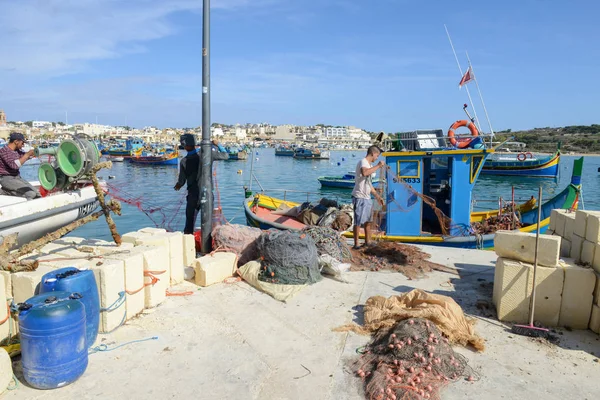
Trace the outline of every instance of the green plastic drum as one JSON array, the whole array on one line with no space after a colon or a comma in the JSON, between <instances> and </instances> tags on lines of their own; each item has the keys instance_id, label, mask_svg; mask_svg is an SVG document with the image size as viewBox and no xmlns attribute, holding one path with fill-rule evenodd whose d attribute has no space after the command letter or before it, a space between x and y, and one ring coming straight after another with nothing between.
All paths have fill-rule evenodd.
<instances>
[{"instance_id":1,"label":"green plastic drum","mask_svg":"<svg viewBox=\"0 0 600 400\"><path fill-rule=\"evenodd\" d=\"M57 178L56 173L53 166L49 163L42 163L39 168L38 173L38 178L42 187L46 190L50 191L56 187L57 182Z\"/></svg>"}]
</instances>

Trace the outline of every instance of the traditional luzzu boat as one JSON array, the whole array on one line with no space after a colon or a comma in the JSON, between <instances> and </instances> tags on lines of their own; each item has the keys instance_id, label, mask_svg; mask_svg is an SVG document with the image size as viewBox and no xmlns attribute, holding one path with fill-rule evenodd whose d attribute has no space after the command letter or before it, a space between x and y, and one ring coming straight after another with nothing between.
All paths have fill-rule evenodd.
<instances>
[{"instance_id":1,"label":"traditional luzzu boat","mask_svg":"<svg viewBox=\"0 0 600 400\"><path fill-rule=\"evenodd\" d=\"M144 143L142 139L132 138L134 139L127 139L125 142L125 147L114 147L110 148L106 154L110 156L117 157L129 157L138 155L143 149Z\"/></svg>"},{"instance_id":2,"label":"traditional luzzu boat","mask_svg":"<svg viewBox=\"0 0 600 400\"><path fill-rule=\"evenodd\" d=\"M330 155L329 151L322 151L319 149L301 148L303 147L295 149L293 157L296 159L309 159L316 160L329 159Z\"/></svg>"},{"instance_id":3,"label":"traditional luzzu boat","mask_svg":"<svg viewBox=\"0 0 600 400\"><path fill-rule=\"evenodd\" d=\"M385 206L374 219L376 224L373 235L378 240L463 248L493 248L494 232L480 233L475 227L503 216L505 211L494 210L472 213L472 190L487 158L495 149L487 149L478 142L471 148L463 143L461 148L443 146L439 148L408 151L398 149L382 153L388 168L386 181L380 189L386 200ZM261 193L244 201L244 209L248 225L265 229L303 229L305 225L292 217L273 212L282 208L296 207L296 203L271 197ZM576 209L581 189L583 158L575 160L571 182L563 191L542 205L540 226L542 234L547 230L552 209ZM534 232L537 224L538 205L516 207L521 232ZM352 232L344 232L345 236L352 237Z\"/></svg>"},{"instance_id":4,"label":"traditional luzzu boat","mask_svg":"<svg viewBox=\"0 0 600 400\"><path fill-rule=\"evenodd\" d=\"M74 221L93 213L99 206L97 196L89 178L90 169L99 162L100 155L95 143L81 136L73 136L72 138L62 141L58 147L45 149L36 149L36 156L49 155L55 159L51 162L42 162L39 167L38 174L39 181L30 182L43 196L29 201L22 197L7 195L0 188L0 243L7 237L13 233L17 234L16 248L56 230Z\"/></svg>"},{"instance_id":5,"label":"traditional luzzu boat","mask_svg":"<svg viewBox=\"0 0 600 400\"><path fill-rule=\"evenodd\" d=\"M288 146L282 145L275 148L275 156L293 157L294 155L294 149Z\"/></svg>"},{"instance_id":6,"label":"traditional luzzu boat","mask_svg":"<svg viewBox=\"0 0 600 400\"><path fill-rule=\"evenodd\" d=\"M323 187L331 187L349 189L353 189L355 182L355 172L349 172L342 176L322 176L317 179ZM379 183L379 178L373 176L372 181L374 187L378 187Z\"/></svg>"},{"instance_id":7,"label":"traditional luzzu boat","mask_svg":"<svg viewBox=\"0 0 600 400\"><path fill-rule=\"evenodd\" d=\"M553 178L557 177L559 171L560 153L558 149L554 154L543 154L527 152L515 153L508 153L498 152L488 157L482 169L481 174L491 175L510 176L546 177Z\"/></svg>"},{"instance_id":8,"label":"traditional luzzu boat","mask_svg":"<svg viewBox=\"0 0 600 400\"><path fill-rule=\"evenodd\" d=\"M178 165L179 159L177 151L172 151L170 152L164 152L161 154L152 155L144 154L137 156L130 157L129 160L132 164L140 165L157 166L174 166Z\"/></svg>"}]
</instances>

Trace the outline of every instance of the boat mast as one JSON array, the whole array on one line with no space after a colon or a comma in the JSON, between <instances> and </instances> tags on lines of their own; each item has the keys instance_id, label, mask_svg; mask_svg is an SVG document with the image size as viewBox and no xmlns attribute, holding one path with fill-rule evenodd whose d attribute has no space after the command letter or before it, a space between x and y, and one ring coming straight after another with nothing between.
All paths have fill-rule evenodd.
<instances>
[{"instance_id":1,"label":"boat mast","mask_svg":"<svg viewBox=\"0 0 600 400\"><path fill-rule=\"evenodd\" d=\"M463 74L463 72L454 47L448 30L445 24L444 23L444 27L446 31L456 62L462 78ZM470 93L468 86L464 85L467 92L468 97L474 113L476 124L480 132L483 132L481 128L477 114Z\"/></svg>"},{"instance_id":2,"label":"boat mast","mask_svg":"<svg viewBox=\"0 0 600 400\"><path fill-rule=\"evenodd\" d=\"M212 171L212 159L210 121L210 12L210 0L203 0L203 23L202 46L202 130L201 153L201 198L200 202L201 210L201 249L202 253L208 253L211 249L212 218L213 208Z\"/></svg>"},{"instance_id":3,"label":"boat mast","mask_svg":"<svg viewBox=\"0 0 600 400\"><path fill-rule=\"evenodd\" d=\"M466 53L465 51L468 62L470 68L473 73L474 80L479 94L480 98L489 127L490 127L490 131L492 136L490 139L490 144L492 143L492 139L494 135L494 133L488 113L479 87L477 79L475 74L467 51Z\"/></svg>"}]
</instances>

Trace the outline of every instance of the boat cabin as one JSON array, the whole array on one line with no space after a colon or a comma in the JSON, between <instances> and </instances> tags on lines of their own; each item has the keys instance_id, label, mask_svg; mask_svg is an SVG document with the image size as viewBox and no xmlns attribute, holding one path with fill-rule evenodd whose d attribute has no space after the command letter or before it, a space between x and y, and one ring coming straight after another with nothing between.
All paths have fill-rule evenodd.
<instances>
[{"instance_id":1,"label":"boat cabin","mask_svg":"<svg viewBox=\"0 0 600 400\"><path fill-rule=\"evenodd\" d=\"M472 190L490 150L482 149L438 149L415 151L391 151L383 153L388 170L387 175L387 211L381 227L387 236L465 235L470 228Z\"/></svg>"}]
</instances>

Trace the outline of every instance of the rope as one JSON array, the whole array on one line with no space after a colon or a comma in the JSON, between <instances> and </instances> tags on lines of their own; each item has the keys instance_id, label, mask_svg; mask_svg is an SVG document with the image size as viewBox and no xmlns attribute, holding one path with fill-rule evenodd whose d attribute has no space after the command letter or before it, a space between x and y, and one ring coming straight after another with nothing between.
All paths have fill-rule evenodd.
<instances>
[{"instance_id":1,"label":"rope","mask_svg":"<svg viewBox=\"0 0 600 400\"><path fill-rule=\"evenodd\" d=\"M118 293L119 297L114 303L109 306L104 308L100 308L100 312L111 312L117 309L125 303L125 291L123 291Z\"/></svg>"},{"instance_id":2,"label":"rope","mask_svg":"<svg viewBox=\"0 0 600 400\"><path fill-rule=\"evenodd\" d=\"M166 296L187 296L192 295L195 293L192 291L172 292L171 293L168 289L166 292Z\"/></svg>"},{"instance_id":3,"label":"rope","mask_svg":"<svg viewBox=\"0 0 600 400\"><path fill-rule=\"evenodd\" d=\"M14 382L13 384L8 386L6 389L10 391L15 390L18 388L19 384L19 382L15 374L13 372L12 377L12 381Z\"/></svg>"},{"instance_id":4,"label":"rope","mask_svg":"<svg viewBox=\"0 0 600 400\"><path fill-rule=\"evenodd\" d=\"M158 340L158 336L154 336L148 338L135 340L123 343L119 345L112 348L110 348L105 344L101 344L95 347L89 349L88 354L94 354L98 352L106 352L115 350L119 348L130 344L143 342L153 340Z\"/></svg>"},{"instance_id":5,"label":"rope","mask_svg":"<svg viewBox=\"0 0 600 400\"><path fill-rule=\"evenodd\" d=\"M153 275L153 273L160 274L167 272L165 271L144 271L144 272L143 276L148 277L152 280L151 281L143 284L140 288L134 291L125 290L125 292L129 295L133 295L138 293L146 287L149 286L154 286L160 279Z\"/></svg>"}]
</instances>

